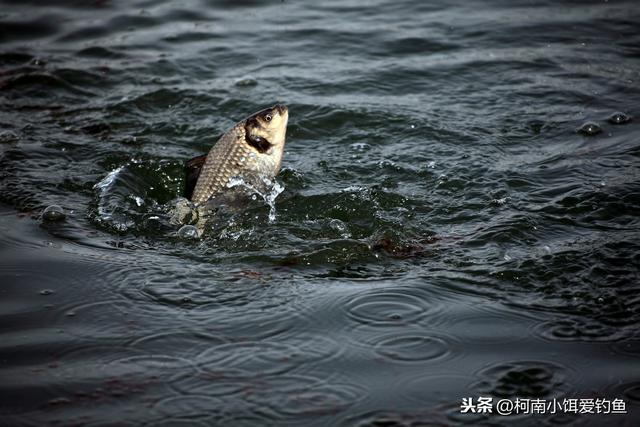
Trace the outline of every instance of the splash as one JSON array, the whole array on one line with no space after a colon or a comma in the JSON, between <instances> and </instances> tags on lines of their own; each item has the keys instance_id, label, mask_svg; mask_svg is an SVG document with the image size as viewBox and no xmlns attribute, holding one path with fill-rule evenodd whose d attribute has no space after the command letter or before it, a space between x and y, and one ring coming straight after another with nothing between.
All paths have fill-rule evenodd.
<instances>
[{"instance_id":1,"label":"splash","mask_svg":"<svg viewBox=\"0 0 640 427\"><path fill-rule=\"evenodd\" d=\"M118 231L125 231L130 227L125 221L114 220L115 209L113 203L110 203L111 195L111 190L114 186L116 181L126 166L123 165L111 171L100 181L94 185L94 189L99 190L98 203L98 216L100 220L113 225Z\"/></svg>"},{"instance_id":2,"label":"splash","mask_svg":"<svg viewBox=\"0 0 640 427\"><path fill-rule=\"evenodd\" d=\"M121 166L108 173L106 177L99 182L94 185L93 189L100 189L103 195L113 184L119 173L123 170L124 166Z\"/></svg>"},{"instance_id":3,"label":"splash","mask_svg":"<svg viewBox=\"0 0 640 427\"><path fill-rule=\"evenodd\" d=\"M277 213L275 203L276 198L284 191L284 186L277 181L273 180L273 181L265 177L261 178L264 185L265 190L261 191L254 186L248 183L242 177L231 177L227 183L227 188L241 187L246 189L253 193L252 198L254 201L259 195L269 207L268 222L273 223L277 217Z\"/></svg>"}]
</instances>

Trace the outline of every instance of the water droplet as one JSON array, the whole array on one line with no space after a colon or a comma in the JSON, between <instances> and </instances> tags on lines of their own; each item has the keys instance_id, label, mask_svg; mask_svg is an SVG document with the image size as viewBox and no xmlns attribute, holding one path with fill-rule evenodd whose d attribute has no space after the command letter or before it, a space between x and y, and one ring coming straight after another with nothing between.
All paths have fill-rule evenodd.
<instances>
[{"instance_id":1,"label":"water droplet","mask_svg":"<svg viewBox=\"0 0 640 427\"><path fill-rule=\"evenodd\" d=\"M40 58L34 58L30 61L31 65L38 66L42 67L46 65L47 62L44 60Z\"/></svg>"},{"instance_id":2,"label":"water droplet","mask_svg":"<svg viewBox=\"0 0 640 427\"><path fill-rule=\"evenodd\" d=\"M192 225L183 225L178 231L178 236L182 238L191 239L196 239L200 236L196 227Z\"/></svg>"},{"instance_id":3,"label":"water droplet","mask_svg":"<svg viewBox=\"0 0 640 427\"><path fill-rule=\"evenodd\" d=\"M135 196L131 195L131 196L137 205L137 206L141 207L144 203L144 199L138 196Z\"/></svg>"},{"instance_id":4,"label":"water droplet","mask_svg":"<svg viewBox=\"0 0 640 427\"><path fill-rule=\"evenodd\" d=\"M509 198L506 197L502 198L492 199L490 203L493 205L501 206L502 205L506 204L508 199Z\"/></svg>"},{"instance_id":5,"label":"water droplet","mask_svg":"<svg viewBox=\"0 0 640 427\"><path fill-rule=\"evenodd\" d=\"M601 127L597 124L592 122L587 122L582 125L577 131L577 132L590 136L595 135L601 132L602 131Z\"/></svg>"},{"instance_id":6,"label":"water droplet","mask_svg":"<svg viewBox=\"0 0 640 427\"><path fill-rule=\"evenodd\" d=\"M69 398L63 397L59 397L57 398L49 399L48 404L54 406L60 405L64 405L72 403L72 402ZM49 366L52 367L54 366Z\"/></svg>"},{"instance_id":7,"label":"water droplet","mask_svg":"<svg viewBox=\"0 0 640 427\"><path fill-rule=\"evenodd\" d=\"M609 116L608 121L613 124L622 124L627 123L630 119L630 117L626 114L622 112L616 112Z\"/></svg>"},{"instance_id":8,"label":"water droplet","mask_svg":"<svg viewBox=\"0 0 640 427\"><path fill-rule=\"evenodd\" d=\"M15 132L6 130L8 131L4 131L0 132L0 143L9 143L16 142L20 139L18 135Z\"/></svg>"},{"instance_id":9,"label":"water droplet","mask_svg":"<svg viewBox=\"0 0 640 427\"><path fill-rule=\"evenodd\" d=\"M51 205L44 210L42 214L42 218L44 221L48 221L52 222L64 220L66 216L64 212L63 208L58 205Z\"/></svg>"},{"instance_id":10,"label":"water droplet","mask_svg":"<svg viewBox=\"0 0 640 427\"><path fill-rule=\"evenodd\" d=\"M123 143L126 144L130 144L134 145L137 144L138 141L137 136L133 135L126 135L122 140Z\"/></svg>"},{"instance_id":11,"label":"water droplet","mask_svg":"<svg viewBox=\"0 0 640 427\"><path fill-rule=\"evenodd\" d=\"M258 84L257 80L256 80L252 78L242 78L244 79L237 80L235 83L236 86L241 87L252 87L257 85Z\"/></svg>"},{"instance_id":12,"label":"water droplet","mask_svg":"<svg viewBox=\"0 0 640 427\"><path fill-rule=\"evenodd\" d=\"M268 217L270 223L274 222L276 218L276 213L275 200L284 190L284 186L276 181L271 188L270 192L266 195L265 200L268 205L269 205L270 209Z\"/></svg>"},{"instance_id":13,"label":"water droplet","mask_svg":"<svg viewBox=\"0 0 640 427\"><path fill-rule=\"evenodd\" d=\"M366 143L355 143L350 145L351 148L358 151L364 151L370 148L370 145Z\"/></svg>"}]
</instances>

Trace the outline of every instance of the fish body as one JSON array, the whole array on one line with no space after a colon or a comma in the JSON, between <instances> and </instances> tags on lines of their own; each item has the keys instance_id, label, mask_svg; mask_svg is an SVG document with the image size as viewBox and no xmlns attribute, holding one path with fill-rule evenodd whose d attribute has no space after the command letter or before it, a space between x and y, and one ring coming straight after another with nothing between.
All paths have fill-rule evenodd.
<instances>
[{"instance_id":1,"label":"fish body","mask_svg":"<svg viewBox=\"0 0 640 427\"><path fill-rule=\"evenodd\" d=\"M193 158L186 163L187 181L185 196L197 206L202 206L225 198L230 191L234 179L240 179L246 185L258 191L265 191L268 183L273 181L280 169L285 141L288 118L288 108L283 105L276 105L253 114L236 124L217 141L207 154Z\"/></svg>"}]
</instances>

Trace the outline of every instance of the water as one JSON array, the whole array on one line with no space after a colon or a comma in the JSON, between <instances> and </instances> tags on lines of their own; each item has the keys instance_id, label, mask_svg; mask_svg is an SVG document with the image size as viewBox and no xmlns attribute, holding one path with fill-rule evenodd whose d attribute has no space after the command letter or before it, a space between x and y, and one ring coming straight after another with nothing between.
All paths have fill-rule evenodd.
<instances>
[{"instance_id":1,"label":"water","mask_svg":"<svg viewBox=\"0 0 640 427\"><path fill-rule=\"evenodd\" d=\"M640 415L640 284L640 89L640 13L633 1L506 2L332 1L48 1L4 1L0 10L0 417L2 425L360 425L565 425L636 426ZM236 121L278 101L290 106L290 123L283 167L274 193L257 197L244 212L219 215L201 239L169 222L173 201L183 193L182 162L203 152ZM628 415L556 415L514 416L459 414L462 397L506 398L621 398L626 402ZM621 112L631 120L611 118Z\"/></svg>"}]
</instances>

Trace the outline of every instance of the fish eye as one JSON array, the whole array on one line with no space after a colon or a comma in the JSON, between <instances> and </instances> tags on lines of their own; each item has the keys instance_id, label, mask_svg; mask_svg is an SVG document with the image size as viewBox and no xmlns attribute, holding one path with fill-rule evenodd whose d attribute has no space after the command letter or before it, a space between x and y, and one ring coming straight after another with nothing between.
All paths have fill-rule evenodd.
<instances>
[{"instance_id":1,"label":"fish eye","mask_svg":"<svg viewBox=\"0 0 640 427\"><path fill-rule=\"evenodd\" d=\"M272 119L272 115L270 114L266 114L264 117L264 119L268 122L270 122Z\"/></svg>"}]
</instances>

